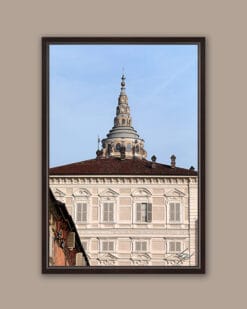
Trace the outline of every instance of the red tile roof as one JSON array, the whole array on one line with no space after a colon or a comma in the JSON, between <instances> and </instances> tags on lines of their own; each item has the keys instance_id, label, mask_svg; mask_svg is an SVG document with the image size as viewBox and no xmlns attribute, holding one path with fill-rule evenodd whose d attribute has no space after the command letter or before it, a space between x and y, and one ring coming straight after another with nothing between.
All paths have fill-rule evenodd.
<instances>
[{"instance_id":1,"label":"red tile roof","mask_svg":"<svg viewBox=\"0 0 247 309\"><path fill-rule=\"evenodd\" d=\"M144 175L183 176L196 176L199 174L195 171L178 167L173 168L169 165L161 164L156 162L154 168L151 167L153 162L145 160L135 159L129 159L121 160L118 158L110 157L112 158L97 159L93 159L70 164L51 168L49 170L49 175Z\"/></svg>"}]
</instances>

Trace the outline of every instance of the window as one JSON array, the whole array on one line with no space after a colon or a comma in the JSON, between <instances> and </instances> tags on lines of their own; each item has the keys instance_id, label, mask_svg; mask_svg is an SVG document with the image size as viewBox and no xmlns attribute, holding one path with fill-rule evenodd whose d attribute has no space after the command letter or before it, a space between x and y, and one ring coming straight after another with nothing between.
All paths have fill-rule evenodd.
<instances>
[{"instance_id":1,"label":"window","mask_svg":"<svg viewBox=\"0 0 247 309\"><path fill-rule=\"evenodd\" d=\"M128 145L127 143L127 150L129 153L132 149L130 142Z\"/></svg>"},{"instance_id":2,"label":"window","mask_svg":"<svg viewBox=\"0 0 247 309\"><path fill-rule=\"evenodd\" d=\"M114 211L113 213L114 209L114 203L104 203L103 206L103 222L113 222L114 220Z\"/></svg>"},{"instance_id":3,"label":"window","mask_svg":"<svg viewBox=\"0 0 247 309\"><path fill-rule=\"evenodd\" d=\"M169 244L169 252L173 253L177 253L182 251L181 246L181 242L175 241L170 241Z\"/></svg>"},{"instance_id":4,"label":"window","mask_svg":"<svg viewBox=\"0 0 247 309\"><path fill-rule=\"evenodd\" d=\"M114 241L102 241L102 251L108 252L109 251L114 251Z\"/></svg>"},{"instance_id":5,"label":"window","mask_svg":"<svg viewBox=\"0 0 247 309\"><path fill-rule=\"evenodd\" d=\"M136 206L136 221L139 222L151 222L152 220L152 204L148 203L137 203Z\"/></svg>"},{"instance_id":6,"label":"window","mask_svg":"<svg viewBox=\"0 0 247 309\"><path fill-rule=\"evenodd\" d=\"M120 143L117 143L115 149L117 150L115 151L120 151L121 145Z\"/></svg>"},{"instance_id":7,"label":"window","mask_svg":"<svg viewBox=\"0 0 247 309\"><path fill-rule=\"evenodd\" d=\"M68 248L71 249L75 248L75 232L70 232L72 231L68 232L66 241L67 245Z\"/></svg>"},{"instance_id":8,"label":"window","mask_svg":"<svg viewBox=\"0 0 247 309\"><path fill-rule=\"evenodd\" d=\"M77 254L76 252L76 266L83 266L84 265L83 261L83 257L82 252L78 252Z\"/></svg>"},{"instance_id":9,"label":"window","mask_svg":"<svg viewBox=\"0 0 247 309\"><path fill-rule=\"evenodd\" d=\"M173 223L174 221L174 223L179 222L181 222L181 214L180 203L170 203L169 206L169 222Z\"/></svg>"},{"instance_id":10,"label":"window","mask_svg":"<svg viewBox=\"0 0 247 309\"><path fill-rule=\"evenodd\" d=\"M86 222L87 220L87 204L85 203L77 203L76 212L76 221L79 222Z\"/></svg>"},{"instance_id":11,"label":"window","mask_svg":"<svg viewBox=\"0 0 247 309\"><path fill-rule=\"evenodd\" d=\"M140 251L144 252L142 251L147 251L147 242L145 241L136 241L135 244L135 251Z\"/></svg>"}]
</instances>

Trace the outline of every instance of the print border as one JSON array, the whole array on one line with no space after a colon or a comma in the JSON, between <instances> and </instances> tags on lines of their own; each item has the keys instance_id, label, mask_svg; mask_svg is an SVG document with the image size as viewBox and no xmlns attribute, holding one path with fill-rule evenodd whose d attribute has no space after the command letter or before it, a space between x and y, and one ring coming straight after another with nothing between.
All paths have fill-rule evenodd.
<instances>
[{"instance_id":1,"label":"print border","mask_svg":"<svg viewBox=\"0 0 247 309\"><path fill-rule=\"evenodd\" d=\"M204 274L206 271L206 262L205 258L206 254L205 211L205 198L206 194L205 181L205 115L206 86L205 83L206 79L205 64L205 53L206 37L42 37L42 274L81 274L85 273L96 274L188 274ZM117 266L91 266L73 267L69 266L61 267L48 266L48 190L49 150L49 46L52 44L198 44L198 162L199 182L198 187L199 191L198 198L198 219L198 266Z\"/></svg>"}]
</instances>

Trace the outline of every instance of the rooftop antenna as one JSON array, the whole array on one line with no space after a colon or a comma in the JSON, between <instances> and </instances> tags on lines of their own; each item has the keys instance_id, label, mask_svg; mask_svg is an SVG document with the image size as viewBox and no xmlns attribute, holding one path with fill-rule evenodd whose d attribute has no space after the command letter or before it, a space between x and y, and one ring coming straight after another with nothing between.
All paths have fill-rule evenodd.
<instances>
[{"instance_id":1,"label":"rooftop antenna","mask_svg":"<svg viewBox=\"0 0 247 309\"><path fill-rule=\"evenodd\" d=\"M98 145L98 149L99 151L100 139L99 134L98 136L98 140L97 138Z\"/></svg>"}]
</instances>

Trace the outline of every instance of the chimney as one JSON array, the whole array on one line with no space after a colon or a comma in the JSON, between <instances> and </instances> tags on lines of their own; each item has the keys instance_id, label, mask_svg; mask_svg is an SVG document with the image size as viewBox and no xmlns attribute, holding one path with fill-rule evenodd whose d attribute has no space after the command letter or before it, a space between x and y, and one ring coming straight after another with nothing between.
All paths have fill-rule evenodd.
<instances>
[{"instance_id":1,"label":"chimney","mask_svg":"<svg viewBox=\"0 0 247 309\"><path fill-rule=\"evenodd\" d=\"M170 157L171 161L171 168L175 168L176 166L176 157L174 154Z\"/></svg>"},{"instance_id":2,"label":"chimney","mask_svg":"<svg viewBox=\"0 0 247 309\"><path fill-rule=\"evenodd\" d=\"M154 155L151 157L152 163L151 167L154 168L156 167L156 163L155 165L156 159L157 159L155 155Z\"/></svg>"}]
</instances>

